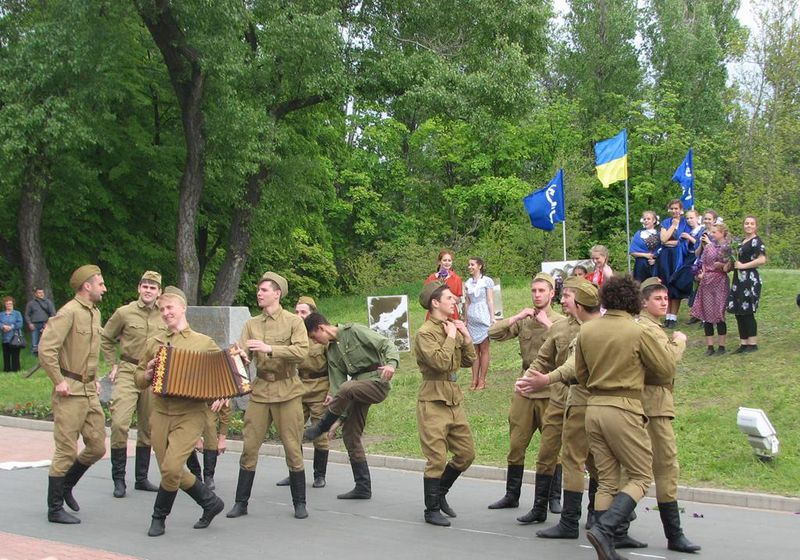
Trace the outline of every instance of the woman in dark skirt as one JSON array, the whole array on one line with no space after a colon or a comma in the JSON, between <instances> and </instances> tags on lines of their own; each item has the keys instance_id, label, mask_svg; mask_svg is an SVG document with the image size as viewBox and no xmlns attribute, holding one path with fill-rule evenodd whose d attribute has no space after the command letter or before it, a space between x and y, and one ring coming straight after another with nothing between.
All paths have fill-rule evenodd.
<instances>
[{"instance_id":1,"label":"woman in dark skirt","mask_svg":"<svg viewBox=\"0 0 800 560\"><path fill-rule=\"evenodd\" d=\"M656 276L656 261L661 244L658 230L657 217L654 211L648 210L642 213L641 221L643 228L635 233L631 241L629 249L629 254L635 258L634 264L633 275L636 280L641 282L651 277Z\"/></svg>"},{"instance_id":2,"label":"woman in dark skirt","mask_svg":"<svg viewBox=\"0 0 800 560\"><path fill-rule=\"evenodd\" d=\"M681 299L689 297L691 291L681 290L673 285L673 275L682 265L687 252L688 242L695 243L690 233L690 228L683 217L683 207L680 199L673 199L668 206L668 210L671 216L663 219L660 234L662 246L657 262L657 272L662 284L668 287L669 305L664 326L668 328L674 328L677 323L677 316L680 306Z\"/></svg>"},{"instance_id":3,"label":"woman in dark skirt","mask_svg":"<svg viewBox=\"0 0 800 560\"><path fill-rule=\"evenodd\" d=\"M745 237L738 249L737 259L733 264L734 271L732 284L728 300L727 311L736 316L740 341L740 345L734 353L753 352L757 350L757 326L755 315L758 308L762 284L757 267L767 263L766 248L757 234L757 219L753 216L747 216L744 221L743 226Z\"/></svg>"}]
</instances>

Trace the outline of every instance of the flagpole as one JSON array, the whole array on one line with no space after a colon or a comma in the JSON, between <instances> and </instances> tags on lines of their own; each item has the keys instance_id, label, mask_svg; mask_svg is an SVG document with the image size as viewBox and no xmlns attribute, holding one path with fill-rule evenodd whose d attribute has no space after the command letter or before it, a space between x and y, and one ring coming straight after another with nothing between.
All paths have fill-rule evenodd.
<instances>
[{"instance_id":1,"label":"flagpole","mask_svg":"<svg viewBox=\"0 0 800 560\"><path fill-rule=\"evenodd\" d=\"M566 221L565 219L562 223L562 234L563 256L563 260L565 261L567 260L566 239Z\"/></svg>"},{"instance_id":2,"label":"flagpole","mask_svg":"<svg viewBox=\"0 0 800 560\"><path fill-rule=\"evenodd\" d=\"M629 199L629 195L628 180L626 176L625 181L625 197L626 219L627 247L630 247L631 240L630 229L630 222ZM627 266L628 274L631 274L632 269L631 266L631 256L628 250Z\"/></svg>"}]
</instances>

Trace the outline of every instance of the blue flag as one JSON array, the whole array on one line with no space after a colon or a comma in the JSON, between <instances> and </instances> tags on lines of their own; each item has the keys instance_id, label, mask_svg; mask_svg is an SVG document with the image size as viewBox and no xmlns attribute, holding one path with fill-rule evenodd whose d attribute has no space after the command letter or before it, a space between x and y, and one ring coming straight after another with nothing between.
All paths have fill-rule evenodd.
<instances>
[{"instance_id":1,"label":"blue flag","mask_svg":"<svg viewBox=\"0 0 800 560\"><path fill-rule=\"evenodd\" d=\"M547 186L528 195L523 200L524 206L530 218L533 227L552 232L556 223L565 221L565 210L563 176L563 168L558 171L556 175Z\"/></svg>"},{"instance_id":2,"label":"blue flag","mask_svg":"<svg viewBox=\"0 0 800 560\"><path fill-rule=\"evenodd\" d=\"M694 192L694 177L693 152L690 147L685 158L680 166L676 170L671 181L681 184L683 190L680 198L685 209L691 209L695 207Z\"/></svg>"}]
</instances>

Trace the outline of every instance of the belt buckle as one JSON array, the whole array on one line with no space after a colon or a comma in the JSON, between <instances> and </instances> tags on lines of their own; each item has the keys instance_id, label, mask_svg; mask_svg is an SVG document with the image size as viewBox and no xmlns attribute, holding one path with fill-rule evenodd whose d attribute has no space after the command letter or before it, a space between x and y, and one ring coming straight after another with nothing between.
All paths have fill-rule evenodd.
<instances>
[{"instance_id":1,"label":"belt buckle","mask_svg":"<svg viewBox=\"0 0 800 560\"><path fill-rule=\"evenodd\" d=\"M450 373L449 376L449 380L452 382L456 382L457 380L457 374L455 373Z\"/></svg>"},{"instance_id":2,"label":"belt buckle","mask_svg":"<svg viewBox=\"0 0 800 560\"><path fill-rule=\"evenodd\" d=\"M275 381L276 377L275 378L275 374L269 373L265 375L267 376L266 377L267 381Z\"/></svg>"}]
</instances>

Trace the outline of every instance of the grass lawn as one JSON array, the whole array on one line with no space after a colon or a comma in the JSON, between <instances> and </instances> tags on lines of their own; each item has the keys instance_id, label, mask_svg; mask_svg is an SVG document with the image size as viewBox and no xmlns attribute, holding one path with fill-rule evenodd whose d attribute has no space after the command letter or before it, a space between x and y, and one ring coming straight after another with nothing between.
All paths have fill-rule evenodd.
<instances>
[{"instance_id":1,"label":"grass lawn","mask_svg":"<svg viewBox=\"0 0 800 560\"><path fill-rule=\"evenodd\" d=\"M702 328L696 325L680 327L689 337L689 347L679 367L675 394L678 417L675 422L681 466L681 484L764 492L800 496L800 386L794 378L800 371L800 311L794 303L800 287L800 271L763 270L765 288L758 314L760 350L753 354L706 358ZM507 415L514 379L519 375L520 361L517 342L492 343L492 357L487 391L469 393L470 372L462 370L459 381L466 395L466 405L477 448L476 463L504 466L508 445ZM420 378L412 353L404 353L389 398L382 404L372 407L367 431L369 452L421 458L415 418L416 393ZM756 459L745 437L736 427L736 415L739 405L764 409L777 431L781 444L780 456L770 464ZM17 374L3 374L0 378L0 406L8 412L17 405L31 409L34 414L46 414L51 384L40 370L31 379L23 379ZM321 311L335 322L367 322L365 296L345 296L317 300ZM530 303L528 281L504 279L502 283L506 317ZM412 333L421 325L425 315L417 302L419 285L412 284L370 295L409 294ZM729 315L729 352L738 346L735 319ZM534 465L539 439L536 435L529 449L526 464ZM27 348L23 353L23 368L33 363ZM679 318L681 326L688 318L685 305Z\"/></svg>"}]
</instances>

